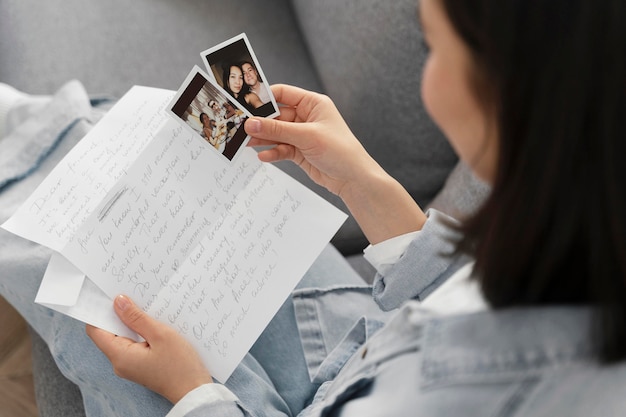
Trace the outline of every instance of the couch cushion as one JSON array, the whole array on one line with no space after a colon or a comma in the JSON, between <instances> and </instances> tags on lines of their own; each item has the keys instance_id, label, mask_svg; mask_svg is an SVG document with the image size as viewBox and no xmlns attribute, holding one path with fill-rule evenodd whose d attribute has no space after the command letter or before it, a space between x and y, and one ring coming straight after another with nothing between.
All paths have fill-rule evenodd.
<instances>
[{"instance_id":1,"label":"couch cushion","mask_svg":"<svg viewBox=\"0 0 626 417\"><path fill-rule=\"evenodd\" d=\"M195 63L203 68L200 52L242 32L247 33L266 75L271 83L286 82L317 90L319 85L291 9L288 0L242 0L236 5L223 1L190 0L186 1L122 0L95 1L91 0L3 0L0 5L0 81L30 93L52 93L67 81L75 78L83 83L90 94L106 93L119 97L135 84L172 89L177 89Z\"/></svg>"}]
</instances>

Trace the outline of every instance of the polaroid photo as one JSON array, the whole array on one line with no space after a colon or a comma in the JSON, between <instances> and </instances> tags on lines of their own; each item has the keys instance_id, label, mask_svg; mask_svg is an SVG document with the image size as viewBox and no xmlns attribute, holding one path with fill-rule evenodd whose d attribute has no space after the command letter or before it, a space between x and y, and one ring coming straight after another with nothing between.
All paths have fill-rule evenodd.
<instances>
[{"instance_id":1,"label":"polaroid photo","mask_svg":"<svg viewBox=\"0 0 626 417\"><path fill-rule=\"evenodd\" d=\"M207 146L226 159L231 164L244 148L250 138L244 130L244 122L252 115L240 104L233 99L202 70L198 66L194 66L175 96L167 108L167 112L182 124L184 128L196 136L198 140L204 142Z\"/></svg>"},{"instance_id":2,"label":"polaroid photo","mask_svg":"<svg viewBox=\"0 0 626 417\"><path fill-rule=\"evenodd\" d=\"M274 96L271 91L269 83L262 70L246 35L243 33L214 47L201 52L201 57L207 68L208 72L213 78L231 97L239 102L254 115L271 118L277 117L280 113Z\"/></svg>"}]
</instances>

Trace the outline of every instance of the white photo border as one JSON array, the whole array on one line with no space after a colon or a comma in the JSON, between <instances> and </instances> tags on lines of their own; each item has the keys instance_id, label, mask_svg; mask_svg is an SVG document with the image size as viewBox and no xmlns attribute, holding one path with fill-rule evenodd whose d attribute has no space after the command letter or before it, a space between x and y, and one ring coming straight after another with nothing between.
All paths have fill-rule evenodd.
<instances>
[{"instance_id":1,"label":"white photo border","mask_svg":"<svg viewBox=\"0 0 626 417\"><path fill-rule=\"evenodd\" d=\"M223 81L216 79L214 72L214 66L222 66L226 61L220 60L213 61L210 57L219 54L227 56L236 52L227 50L232 49L234 45L243 40L246 51L236 51L240 56L243 55L240 59L235 59L231 56L228 62L235 63L249 58L253 63L258 74L264 83L269 93L270 101L263 106L259 107L261 113L254 115L270 118L274 118L280 115L279 107L273 94L270 88L270 84L259 62L247 36L244 32L213 47L201 52L200 55L208 73L214 81L222 87ZM254 109L250 113L255 114ZM270 102L271 106L266 109ZM231 95L235 100L237 99Z\"/></svg>"},{"instance_id":2,"label":"white photo border","mask_svg":"<svg viewBox=\"0 0 626 417\"><path fill-rule=\"evenodd\" d=\"M166 112L186 130L193 135L207 147L227 163L232 165L245 148L251 137L245 133L244 124L248 117L252 117L251 113L235 100L218 84L196 64L190 72L166 108ZM211 99L215 100L224 105L228 103L234 107L236 112L241 118L235 132L220 144L224 144L224 148L220 151L195 129L191 125L191 121L184 118L184 114L190 114L189 109L204 89L208 83L211 87L209 92L205 91ZM203 82L199 88L198 76ZM221 121L228 125L229 118ZM205 103L207 110L209 109L209 104ZM200 114L192 116L199 118ZM232 131L232 128L227 130Z\"/></svg>"}]
</instances>

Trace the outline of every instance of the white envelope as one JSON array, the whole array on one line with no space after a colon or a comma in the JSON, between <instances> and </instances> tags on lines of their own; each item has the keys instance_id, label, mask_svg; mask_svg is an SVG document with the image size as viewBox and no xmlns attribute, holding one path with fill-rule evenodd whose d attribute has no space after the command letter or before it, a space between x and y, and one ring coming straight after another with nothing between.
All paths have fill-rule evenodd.
<instances>
[{"instance_id":1,"label":"white envelope","mask_svg":"<svg viewBox=\"0 0 626 417\"><path fill-rule=\"evenodd\" d=\"M60 254L55 252L51 258L39 288L35 302L81 321L103 329L120 336L128 337L137 340L142 340L137 334L124 325L114 312L112 300L79 270Z\"/></svg>"}]
</instances>

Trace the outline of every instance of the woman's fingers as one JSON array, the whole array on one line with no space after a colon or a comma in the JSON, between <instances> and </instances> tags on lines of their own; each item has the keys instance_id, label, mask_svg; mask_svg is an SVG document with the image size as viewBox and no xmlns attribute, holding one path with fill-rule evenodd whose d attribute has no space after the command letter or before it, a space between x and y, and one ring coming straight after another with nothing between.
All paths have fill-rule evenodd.
<instances>
[{"instance_id":1,"label":"woman's fingers","mask_svg":"<svg viewBox=\"0 0 626 417\"><path fill-rule=\"evenodd\" d=\"M119 337L107 331L87 324L86 328L86 332L95 344L110 360L117 357L125 351L129 346L135 342L129 339L123 337Z\"/></svg>"},{"instance_id":2,"label":"woman's fingers","mask_svg":"<svg viewBox=\"0 0 626 417\"><path fill-rule=\"evenodd\" d=\"M116 313L125 325L138 334L146 340L151 341L160 336L163 328L163 325L151 317L141 309L129 298L123 295L118 295L114 301L114 308Z\"/></svg>"},{"instance_id":3,"label":"woman's fingers","mask_svg":"<svg viewBox=\"0 0 626 417\"><path fill-rule=\"evenodd\" d=\"M294 108L298 107L302 104L304 100L312 94L311 92L298 87L293 86L284 84L276 84L271 86L272 93L273 93L277 102Z\"/></svg>"},{"instance_id":4,"label":"woman's fingers","mask_svg":"<svg viewBox=\"0 0 626 417\"><path fill-rule=\"evenodd\" d=\"M290 160L295 162L298 164L300 163L296 158L298 155L296 148L290 145L283 144L279 144L274 147L269 149L263 150L258 153L258 157L261 161L266 162L275 162L285 160Z\"/></svg>"},{"instance_id":5,"label":"woman's fingers","mask_svg":"<svg viewBox=\"0 0 626 417\"><path fill-rule=\"evenodd\" d=\"M212 378L193 346L171 328L150 317L127 297L119 295L114 302L115 310L125 324L145 338L147 342L137 342L124 337L118 337L106 331L87 325L86 333L111 361L115 373L121 377L139 383L164 396L174 403L180 400L186 393L203 384L212 382Z\"/></svg>"},{"instance_id":6,"label":"woman's fingers","mask_svg":"<svg viewBox=\"0 0 626 417\"><path fill-rule=\"evenodd\" d=\"M292 145L307 137L303 134L309 130L308 124L288 122L274 119L266 119L258 117L249 118L245 123L245 127L246 133L255 138L275 142L286 143Z\"/></svg>"}]
</instances>

